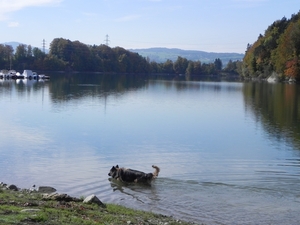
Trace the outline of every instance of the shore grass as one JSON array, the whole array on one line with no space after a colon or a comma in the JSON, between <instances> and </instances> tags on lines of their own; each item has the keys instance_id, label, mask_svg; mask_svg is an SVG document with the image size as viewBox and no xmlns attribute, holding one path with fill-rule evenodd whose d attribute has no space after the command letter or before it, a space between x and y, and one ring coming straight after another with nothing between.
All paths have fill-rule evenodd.
<instances>
[{"instance_id":1,"label":"shore grass","mask_svg":"<svg viewBox=\"0 0 300 225\"><path fill-rule=\"evenodd\" d=\"M97 224L110 225L114 224L119 225L124 224L128 225L133 224L158 225L156 224L169 225L180 225L196 224L194 223L180 221L170 217L149 212L130 209L119 205L111 204L105 204L105 206L100 206L96 204L87 204L80 201L71 201L69 202L53 200L44 200L42 194L37 192L19 191L15 191L4 189L0 189L0 224L15 225L36 225L40 224L51 225L60 225L64 224L81 225L90 225Z\"/></svg>"}]
</instances>

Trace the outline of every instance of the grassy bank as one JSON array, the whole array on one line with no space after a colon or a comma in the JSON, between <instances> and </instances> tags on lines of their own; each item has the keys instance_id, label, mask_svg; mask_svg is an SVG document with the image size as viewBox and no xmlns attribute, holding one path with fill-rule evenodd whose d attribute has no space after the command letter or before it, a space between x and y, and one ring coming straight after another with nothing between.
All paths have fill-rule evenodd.
<instances>
[{"instance_id":1,"label":"grassy bank","mask_svg":"<svg viewBox=\"0 0 300 225\"><path fill-rule=\"evenodd\" d=\"M44 199L42 194L35 192L31 192L27 190L14 191L5 189L0 189L0 224L28 225L47 224L56 225L68 224L77 225L106 224L104 225L113 224L119 225L124 224L128 225L133 224L153 224L174 225L179 224L184 225L193 224L174 219L174 218L147 212L130 209L125 207L113 204L105 204L105 206L100 206L96 204L87 204L80 201L67 201L48 200Z\"/></svg>"}]
</instances>

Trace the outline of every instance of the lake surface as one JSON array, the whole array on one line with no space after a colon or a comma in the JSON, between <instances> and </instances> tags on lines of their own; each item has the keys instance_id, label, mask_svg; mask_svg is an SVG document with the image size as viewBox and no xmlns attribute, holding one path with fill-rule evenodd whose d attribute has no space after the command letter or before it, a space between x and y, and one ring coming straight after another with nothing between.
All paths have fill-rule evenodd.
<instances>
[{"instance_id":1,"label":"lake surface","mask_svg":"<svg viewBox=\"0 0 300 225\"><path fill-rule=\"evenodd\" d=\"M198 81L192 78L187 81L182 77L149 78L144 76L81 74L49 74L52 78L46 82L28 81L0 80L0 181L11 183L23 188L30 188L34 183L38 186L49 185L54 187L61 193L66 193L77 197L95 194L103 201L155 212L198 223L215 224L300 224L300 86L293 84L270 84L263 82L252 82ZM108 173L111 167L117 164L122 167L126 167L152 173L152 164L158 165L161 169L159 176L150 186L140 185L125 185L118 182L109 180Z\"/></svg>"}]
</instances>

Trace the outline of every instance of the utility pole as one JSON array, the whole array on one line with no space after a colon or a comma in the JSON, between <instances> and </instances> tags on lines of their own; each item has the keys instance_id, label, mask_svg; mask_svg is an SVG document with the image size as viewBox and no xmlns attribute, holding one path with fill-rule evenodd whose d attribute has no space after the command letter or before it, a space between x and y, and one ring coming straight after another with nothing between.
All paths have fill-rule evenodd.
<instances>
[{"instance_id":1,"label":"utility pole","mask_svg":"<svg viewBox=\"0 0 300 225\"><path fill-rule=\"evenodd\" d=\"M105 45L109 46L109 41L110 43L109 36L107 33L105 41Z\"/></svg>"},{"instance_id":2,"label":"utility pole","mask_svg":"<svg viewBox=\"0 0 300 225\"><path fill-rule=\"evenodd\" d=\"M45 54L45 40L44 38L42 43L43 51Z\"/></svg>"}]
</instances>

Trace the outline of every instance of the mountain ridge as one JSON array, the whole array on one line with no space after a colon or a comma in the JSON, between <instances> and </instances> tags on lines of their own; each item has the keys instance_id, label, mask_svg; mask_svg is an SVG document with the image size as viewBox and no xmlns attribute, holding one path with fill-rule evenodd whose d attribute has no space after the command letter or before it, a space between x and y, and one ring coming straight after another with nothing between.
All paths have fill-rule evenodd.
<instances>
[{"instance_id":1,"label":"mountain ridge","mask_svg":"<svg viewBox=\"0 0 300 225\"><path fill-rule=\"evenodd\" d=\"M242 61L244 57L244 54L231 52L209 52L198 50L186 50L178 48L155 47L150 48L130 49L127 50L129 51L137 53L142 56L158 63L162 63L168 60L172 60L173 62L177 60L178 56L185 58L192 61L201 61L201 63L210 63L214 62L214 60L218 58L222 60L223 65L226 65L230 60L235 61ZM17 46L24 43L13 41L5 42L1 44L10 45L16 50ZM46 49L46 54L50 50Z\"/></svg>"},{"instance_id":2,"label":"mountain ridge","mask_svg":"<svg viewBox=\"0 0 300 225\"><path fill-rule=\"evenodd\" d=\"M203 63L209 63L214 62L215 58L219 58L222 60L223 64L227 64L229 60L235 61L240 60L241 62L245 54L239 53L235 53L231 52L229 53L213 52L209 52L197 50L185 50L177 48L154 47L152 48L131 49L127 49L130 51L135 52L141 55L142 56L150 59L150 61L154 61L159 63L164 62L168 60L176 61L178 57L178 56L183 57L189 60L196 61L200 61Z\"/></svg>"}]
</instances>

